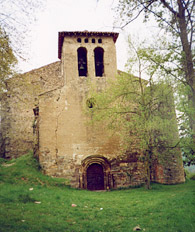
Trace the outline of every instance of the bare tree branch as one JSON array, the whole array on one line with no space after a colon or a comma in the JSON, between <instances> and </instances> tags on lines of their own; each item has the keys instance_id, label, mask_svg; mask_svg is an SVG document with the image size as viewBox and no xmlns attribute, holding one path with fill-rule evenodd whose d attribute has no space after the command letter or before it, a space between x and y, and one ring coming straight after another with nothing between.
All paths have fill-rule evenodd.
<instances>
[{"instance_id":1,"label":"bare tree branch","mask_svg":"<svg viewBox=\"0 0 195 232\"><path fill-rule=\"evenodd\" d=\"M168 3L164 0L160 0L164 6L176 16L179 17L179 13L172 8L169 4L170 3Z\"/></svg>"}]
</instances>

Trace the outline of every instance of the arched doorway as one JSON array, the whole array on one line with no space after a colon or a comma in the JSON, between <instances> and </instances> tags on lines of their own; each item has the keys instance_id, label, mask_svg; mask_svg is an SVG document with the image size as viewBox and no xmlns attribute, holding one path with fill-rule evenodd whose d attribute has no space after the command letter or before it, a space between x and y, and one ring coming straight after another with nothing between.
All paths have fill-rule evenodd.
<instances>
[{"instance_id":1,"label":"arched doorway","mask_svg":"<svg viewBox=\"0 0 195 232\"><path fill-rule=\"evenodd\" d=\"M87 170L87 189L90 190L104 190L104 175L103 168L100 164L94 163L90 165Z\"/></svg>"},{"instance_id":2,"label":"arched doorway","mask_svg":"<svg viewBox=\"0 0 195 232\"><path fill-rule=\"evenodd\" d=\"M113 187L113 182L110 173L110 165L108 161L105 157L98 155L94 156L89 156L82 161L82 163L80 171L81 174L79 179L80 183L79 187L83 189L94 190L104 190L109 189Z\"/></svg>"}]
</instances>

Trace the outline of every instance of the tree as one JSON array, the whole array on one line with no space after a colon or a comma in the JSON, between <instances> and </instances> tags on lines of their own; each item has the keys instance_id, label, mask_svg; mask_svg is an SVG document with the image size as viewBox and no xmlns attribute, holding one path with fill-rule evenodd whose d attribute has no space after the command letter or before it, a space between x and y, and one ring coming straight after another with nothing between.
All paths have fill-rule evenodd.
<instances>
[{"instance_id":1,"label":"tree","mask_svg":"<svg viewBox=\"0 0 195 232\"><path fill-rule=\"evenodd\" d=\"M163 154L167 155L169 149L172 150L178 145L178 139L176 119L174 105L173 95L171 86L167 83L162 82L154 83L153 78L154 73L151 72L149 81L143 80L142 77L143 70L150 70L148 67L148 63L141 59L142 49L135 49L133 46L134 54L131 58L131 64L137 61L139 73L139 78L129 74L123 73L117 77L116 81L111 82L106 90L101 93L94 91L90 92L91 105L88 108L88 112L91 116L92 122L104 121L104 125L105 125L116 133L121 137L123 154L127 151L131 154L131 148L138 150L141 155L140 158L144 163L145 171L145 178L146 188L150 190L151 168L154 160L164 160Z\"/></svg>"},{"instance_id":2,"label":"tree","mask_svg":"<svg viewBox=\"0 0 195 232\"><path fill-rule=\"evenodd\" d=\"M1 100L1 95L6 89L6 80L12 76L14 72L14 67L17 62L17 60L15 56L11 47L9 38L4 30L0 28L0 98Z\"/></svg>"},{"instance_id":3,"label":"tree","mask_svg":"<svg viewBox=\"0 0 195 232\"><path fill-rule=\"evenodd\" d=\"M29 29L30 23L34 20L35 16L35 10L41 7L44 0L35 0L37 1L25 0L18 1L10 0L0 0L0 6L1 4L0 13L0 71L0 92L5 91L6 87L5 80L9 78L13 75L15 66L17 62L17 60L24 57L24 51L26 47L24 45L24 36L28 34L26 33Z\"/></svg>"},{"instance_id":4,"label":"tree","mask_svg":"<svg viewBox=\"0 0 195 232\"><path fill-rule=\"evenodd\" d=\"M0 0L0 27L5 31L8 36L9 34L10 44L17 58L23 58L25 49L24 42L26 36L29 36L30 26L34 21L36 17L35 17L38 11L39 10L43 7L45 0L22 0L18 1L12 0Z\"/></svg>"},{"instance_id":5,"label":"tree","mask_svg":"<svg viewBox=\"0 0 195 232\"><path fill-rule=\"evenodd\" d=\"M165 73L174 76L183 86L184 84L185 90L181 93L180 91L181 97L185 94L187 98L187 102L188 106L184 113L185 117L189 117L189 131L191 139L190 147L193 157L195 153L195 74L194 61L193 61L195 53L194 43L195 23L195 0L179 0L175 1L159 0L120 0L119 2L118 9L122 18L127 22L122 26L122 28L133 21L143 13L145 22L149 20L153 15L158 23L159 27L165 31L167 35L168 39L171 38L171 43L169 40L167 52L163 51L163 55L159 61L150 55L151 60L158 66L164 69ZM176 67L171 65L170 66L170 62L175 62ZM168 67L164 64L169 63ZM166 58L163 61L162 57Z\"/></svg>"},{"instance_id":6,"label":"tree","mask_svg":"<svg viewBox=\"0 0 195 232\"><path fill-rule=\"evenodd\" d=\"M7 91L7 86L6 81L13 76L16 71L15 66L19 58L24 58L24 51L26 48L24 45L24 37L28 35L29 36L27 32L29 28L29 24L31 23L34 18L35 14L35 10L37 10L40 5L44 0L37 0L33 1L29 0L22 0L18 1L12 0L0 0L0 6L1 4L0 11L0 95L1 121L3 122L4 115L3 108L3 104L6 104L6 94L2 94ZM1 130L0 135L0 155L4 155L4 151L6 138L6 134L7 128L4 130L4 134L2 134L3 129ZM2 102L3 96L4 98Z\"/></svg>"},{"instance_id":7,"label":"tree","mask_svg":"<svg viewBox=\"0 0 195 232\"><path fill-rule=\"evenodd\" d=\"M190 109L186 106L188 106L188 99L186 94L184 93L189 90L185 88L187 87L181 83L178 83L177 88L177 92L179 92L177 102L178 116L180 135L181 140L180 141L180 145L182 152L183 158L183 162L185 166L195 165L195 161L194 144L192 134L193 134L191 128L190 129L189 116L188 118L189 113L188 113Z\"/></svg>"}]
</instances>

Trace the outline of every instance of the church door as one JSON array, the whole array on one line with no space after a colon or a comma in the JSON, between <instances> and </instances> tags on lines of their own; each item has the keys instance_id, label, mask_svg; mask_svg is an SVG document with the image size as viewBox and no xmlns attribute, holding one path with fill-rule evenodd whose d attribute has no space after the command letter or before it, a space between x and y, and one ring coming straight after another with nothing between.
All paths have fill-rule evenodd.
<instances>
[{"instance_id":1,"label":"church door","mask_svg":"<svg viewBox=\"0 0 195 232\"><path fill-rule=\"evenodd\" d=\"M87 189L90 190L104 190L104 176L103 167L99 164L93 163L95 164L92 164L88 167L87 172Z\"/></svg>"}]
</instances>

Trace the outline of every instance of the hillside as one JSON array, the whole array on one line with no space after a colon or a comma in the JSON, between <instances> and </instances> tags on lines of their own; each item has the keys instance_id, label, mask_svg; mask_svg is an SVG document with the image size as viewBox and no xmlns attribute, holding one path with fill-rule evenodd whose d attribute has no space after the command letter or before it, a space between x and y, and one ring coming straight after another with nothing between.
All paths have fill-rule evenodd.
<instances>
[{"instance_id":1,"label":"hillside","mask_svg":"<svg viewBox=\"0 0 195 232\"><path fill-rule=\"evenodd\" d=\"M103 231L107 232L134 231L138 230L152 232L189 232L194 231L195 225L195 181L189 180L184 184L176 185L166 185L152 184L152 190L145 190L143 187L134 189L125 189L106 192L94 192L82 190L71 189L68 185L68 181L49 177L42 174L38 164L31 154L16 159L5 163L1 158L0 173L0 211L1 215L0 220L0 232L10 232L14 231L23 232L41 232L50 231L54 232L65 231L83 231Z\"/></svg>"}]
</instances>

